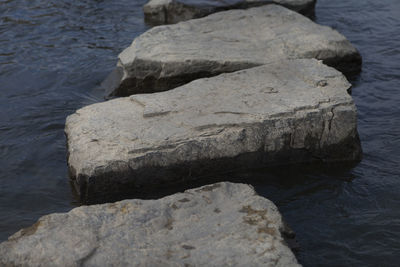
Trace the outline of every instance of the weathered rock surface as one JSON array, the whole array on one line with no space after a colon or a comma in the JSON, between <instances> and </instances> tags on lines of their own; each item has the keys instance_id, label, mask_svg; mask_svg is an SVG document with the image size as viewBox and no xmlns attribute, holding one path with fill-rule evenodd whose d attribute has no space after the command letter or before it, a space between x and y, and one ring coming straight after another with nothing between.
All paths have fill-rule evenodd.
<instances>
[{"instance_id":1,"label":"weathered rock surface","mask_svg":"<svg viewBox=\"0 0 400 267\"><path fill-rule=\"evenodd\" d=\"M183 22L173 25L155 27L135 39L132 44L119 55L119 60L116 72L106 82L110 95L126 96L137 93L147 93L168 90L187 83L198 78L214 76L226 72L231 72L256 66L286 58L317 58L345 73L353 73L360 70L361 58L358 52L345 37L329 27L318 25L302 15L277 5L270 5L246 10L234 10L217 13L204 18Z\"/></svg>"},{"instance_id":2,"label":"weathered rock surface","mask_svg":"<svg viewBox=\"0 0 400 267\"><path fill-rule=\"evenodd\" d=\"M169 24L196 18L199 18L218 12L231 9L243 9L265 5L272 4L272 3L281 5L307 16L313 17L314 13L316 0L226 0L222 1L218 0L150 0L143 8L146 22L153 24Z\"/></svg>"},{"instance_id":3,"label":"weathered rock surface","mask_svg":"<svg viewBox=\"0 0 400 267\"><path fill-rule=\"evenodd\" d=\"M67 213L53 214L42 217L36 224L13 235L8 240L0 245L0 265L4 266L299 266L293 254L286 244L281 233L285 231L284 224L276 206L270 201L257 195L252 188L243 184L219 183L187 191L157 200L127 200L115 203L91 206L82 206Z\"/></svg>"},{"instance_id":4,"label":"weathered rock surface","mask_svg":"<svg viewBox=\"0 0 400 267\"><path fill-rule=\"evenodd\" d=\"M109 193L145 188L149 190L183 180L195 179L222 169L261 167L270 164L285 164L318 160L330 161L354 160L359 158L361 152L356 126L356 109L351 97L346 91L351 86L342 74L316 60L300 59L272 63L254 68L194 81L181 87L161 93L136 95L87 106L67 118L66 125L70 172L82 199L102 199Z\"/></svg>"}]
</instances>

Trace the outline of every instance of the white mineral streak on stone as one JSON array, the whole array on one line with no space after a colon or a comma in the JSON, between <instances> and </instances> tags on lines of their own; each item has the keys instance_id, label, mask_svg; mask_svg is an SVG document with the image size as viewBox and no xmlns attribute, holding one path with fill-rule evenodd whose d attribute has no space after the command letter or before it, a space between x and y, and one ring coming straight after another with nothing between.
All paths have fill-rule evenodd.
<instances>
[{"instance_id":1,"label":"white mineral streak on stone","mask_svg":"<svg viewBox=\"0 0 400 267\"><path fill-rule=\"evenodd\" d=\"M69 165L72 177L75 181L83 198L100 197L105 193L130 185L137 188L148 186L151 190L165 183L175 182L188 177L196 177L204 166L212 166L218 159L225 160L224 168L241 166L249 168L253 165L263 166L269 163L287 164L294 162L312 161L318 159L329 161L354 160L360 158L360 147L356 126L356 109L351 96L346 92L351 86L341 73L316 60L308 59L299 59L272 63L254 68L217 76L212 78L200 79L178 88L161 93L136 95L87 106L67 118L65 131L68 139ZM172 166L179 167L170 174L167 170ZM251 159L248 154L257 155Z\"/></svg>"},{"instance_id":2,"label":"white mineral streak on stone","mask_svg":"<svg viewBox=\"0 0 400 267\"><path fill-rule=\"evenodd\" d=\"M308 16L313 16L315 7L316 0L227 0L223 1L215 0L150 0L143 8L146 21L152 24L168 24L206 16L213 13L224 10L243 8L247 8L271 4L277 4L281 5Z\"/></svg>"},{"instance_id":3,"label":"white mineral streak on stone","mask_svg":"<svg viewBox=\"0 0 400 267\"><path fill-rule=\"evenodd\" d=\"M0 245L0 266L184 266L299 266L293 254L285 243L281 234L285 229L277 207L270 201L257 195L250 186L242 184L220 183L186 191L157 200L126 200L110 204L83 206L66 213L51 214L43 217L34 225L18 232Z\"/></svg>"}]
</instances>

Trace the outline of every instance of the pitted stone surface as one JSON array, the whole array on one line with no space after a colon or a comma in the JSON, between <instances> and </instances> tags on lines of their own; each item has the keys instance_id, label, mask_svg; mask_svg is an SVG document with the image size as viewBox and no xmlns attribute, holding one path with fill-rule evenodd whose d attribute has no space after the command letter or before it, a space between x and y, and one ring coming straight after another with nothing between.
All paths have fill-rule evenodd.
<instances>
[{"instance_id":1,"label":"pitted stone surface","mask_svg":"<svg viewBox=\"0 0 400 267\"><path fill-rule=\"evenodd\" d=\"M258 167L270 164L285 164L318 160L329 161L358 160L361 152L357 131L356 107L347 91L351 86L341 73L317 60L303 59L280 61L254 68L194 81L181 87L161 93L136 95L87 106L67 118L65 131L67 135L70 173L83 199L97 199L121 190L153 190L164 185L208 175L214 171L241 167L246 168Z\"/></svg>"},{"instance_id":2,"label":"pitted stone surface","mask_svg":"<svg viewBox=\"0 0 400 267\"><path fill-rule=\"evenodd\" d=\"M319 25L299 14L277 5L269 5L264 7L259 7L246 10L234 10L217 13L204 18L183 22L173 25L155 27L136 38L131 45L120 54L116 74L105 83L109 94L123 96L139 93L148 93L169 90L201 77L209 77L261 65L281 59L310 58L315 58L346 73L352 73L360 70L361 58L358 52L345 37L329 27Z\"/></svg>"},{"instance_id":3,"label":"pitted stone surface","mask_svg":"<svg viewBox=\"0 0 400 267\"><path fill-rule=\"evenodd\" d=\"M222 1L218 0L150 0L143 8L146 21L151 24L169 24L196 18L200 18L216 12L232 9L242 9L254 7L271 4L278 4L305 15L309 16L313 16L314 14L316 0L226 0Z\"/></svg>"},{"instance_id":4,"label":"pitted stone surface","mask_svg":"<svg viewBox=\"0 0 400 267\"><path fill-rule=\"evenodd\" d=\"M299 266L292 252L286 245L281 234L285 231L281 216L275 205L270 201L257 195L250 186L242 184L218 183L180 193L157 200L129 200L108 204L78 207L67 213L52 214L43 217L34 225L18 232L0 245L0 266L6 266L286 266Z\"/></svg>"}]
</instances>

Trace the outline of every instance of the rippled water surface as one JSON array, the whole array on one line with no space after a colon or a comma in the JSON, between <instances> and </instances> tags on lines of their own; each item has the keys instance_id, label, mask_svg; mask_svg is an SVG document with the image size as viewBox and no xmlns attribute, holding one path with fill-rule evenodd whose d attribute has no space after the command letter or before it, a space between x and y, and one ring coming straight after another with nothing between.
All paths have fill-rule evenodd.
<instances>
[{"instance_id":1,"label":"rippled water surface","mask_svg":"<svg viewBox=\"0 0 400 267\"><path fill-rule=\"evenodd\" d=\"M0 240L4 240L14 232L35 222L40 216L53 212L67 211L77 205L68 180L65 141L63 130L66 116L83 106L102 100L102 91L98 89L100 83L115 65L118 53L132 42L134 37L146 30L141 9L146 0L83 0L79 1L65 0L52 1L36 0L0 0ZM274 201L297 234L297 239L301 248L297 255L301 263L307 266L323 265L328 266L370 265L397 266L400 255L400 52L400 0L319 0L316 11L316 22L333 27L345 35L360 51L364 60L362 73L354 80L353 96L359 111L359 130L365 157L356 167L337 166L333 168L321 167L286 168L232 175L251 180L258 192Z\"/></svg>"},{"instance_id":2,"label":"rippled water surface","mask_svg":"<svg viewBox=\"0 0 400 267\"><path fill-rule=\"evenodd\" d=\"M124 0L112 1L90 0L73 1L69 0L9 0L0 2L0 232L0 239L3 240L20 228L28 226L42 215L52 212L70 210L74 205L74 199L69 185L66 162L66 143L63 131L66 116L83 106L103 100L103 93L97 89L101 81L105 78L115 65L118 53L131 43L134 37L145 31L141 7L146 1Z\"/></svg>"}]
</instances>

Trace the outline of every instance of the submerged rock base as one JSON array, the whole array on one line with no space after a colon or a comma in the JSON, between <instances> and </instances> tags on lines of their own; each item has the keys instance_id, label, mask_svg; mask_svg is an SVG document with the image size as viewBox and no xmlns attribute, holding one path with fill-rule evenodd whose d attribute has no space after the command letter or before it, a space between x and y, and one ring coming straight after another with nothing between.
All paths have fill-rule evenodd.
<instances>
[{"instance_id":1,"label":"submerged rock base","mask_svg":"<svg viewBox=\"0 0 400 267\"><path fill-rule=\"evenodd\" d=\"M68 160L71 176L83 201L96 202L124 191L144 190L148 191L184 180L198 180L204 175L222 169L252 168L271 165L318 161L339 161L358 160L362 154L357 132L356 107L347 91L351 86L342 74L316 60L304 59L279 61L262 66L206 79L200 79L178 88L161 93L130 96L84 107L67 118L66 129L69 156Z\"/></svg>"},{"instance_id":2,"label":"submerged rock base","mask_svg":"<svg viewBox=\"0 0 400 267\"><path fill-rule=\"evenodd\" d=\"M43 217L35 224L29 228L21 230L0 245L0 266L227 266L299 266L293 254L284 241L285 226L276 206L270 201L257 195L251 187L243 184L219 183L190 190L157 200L127 200L110 204L79 207L67 213L51 214Z\"/></svg>"}]
</instances>

